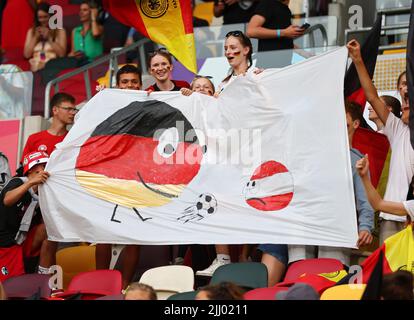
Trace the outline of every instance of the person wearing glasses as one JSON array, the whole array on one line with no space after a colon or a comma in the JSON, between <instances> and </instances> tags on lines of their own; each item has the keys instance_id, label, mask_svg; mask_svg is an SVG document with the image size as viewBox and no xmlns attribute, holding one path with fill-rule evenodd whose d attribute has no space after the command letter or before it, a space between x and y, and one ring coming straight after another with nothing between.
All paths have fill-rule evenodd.
<instances>
[{"instance_id":1,"label":"person wearing glasses","mask_svg":"<svg viewBox=\"0 0 414 320\"><path fill-rule=\"evenodd\" d=\"M173 68L172 55L164 48L160 48L149 55L148 61L147 66L148 64L149 73L153 76L155 80L155 84L154 84L144 90L149 92L156 91L180 91L181 88L191 88L187 81L171 80L171 76Z\"/></svg>"},{"instance_id":2,"label":"person wearing glasses","mask_svg":"<svg viewBox=\"0 0 414 320\"><path fill-rule=\"evenodd\" d=\"M23 155L36 151L42 151L50 155L55 148L55 145L63 140L68 132L67 126L73 124L75 115L78 111L75 106L75 98L69 94L61 92L54 95L51 100L50 105L52 112L52 121L49 129L30 135L23 150Z\"/></svg>"}]
</instances>

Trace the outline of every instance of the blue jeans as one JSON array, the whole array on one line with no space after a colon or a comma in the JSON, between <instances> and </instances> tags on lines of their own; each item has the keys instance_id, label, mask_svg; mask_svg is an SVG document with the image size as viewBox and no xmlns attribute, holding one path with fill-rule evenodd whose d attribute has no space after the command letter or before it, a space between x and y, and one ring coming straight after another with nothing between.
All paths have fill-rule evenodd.
<instances>
[{"instance_id":1,"label":"blue jeans","mask_svg":"<svg viewBox=\"0 0 414 320\"><path fill-rule=\"evenodd\" d=\"M259 244L258 249L264 253L271 255L281 262L285 265L287 266L288 262L288 249L287 245L283 244Z\"/></svg>"}]
</instances>

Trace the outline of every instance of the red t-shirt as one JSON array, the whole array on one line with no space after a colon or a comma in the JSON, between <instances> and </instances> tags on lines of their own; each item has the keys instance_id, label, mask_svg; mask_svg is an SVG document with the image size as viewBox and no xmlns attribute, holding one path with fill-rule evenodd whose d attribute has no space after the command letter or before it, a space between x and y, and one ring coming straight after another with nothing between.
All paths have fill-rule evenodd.
<instances>
[{"instance_id":1,"label":"red t-shirt","mask_svg":"<svg viewBox=\"0 0 414 320\"><path fill-rule=\"evenodd\" d=\"M27 141L22 154L22 162L25 155L31 152L39 151L43 151L50 155L55 148L55 145L63 141L67 133L63 135L59 136L53 135L46 130L40 132L30 135Z\"/></svg>"}]
</instances>

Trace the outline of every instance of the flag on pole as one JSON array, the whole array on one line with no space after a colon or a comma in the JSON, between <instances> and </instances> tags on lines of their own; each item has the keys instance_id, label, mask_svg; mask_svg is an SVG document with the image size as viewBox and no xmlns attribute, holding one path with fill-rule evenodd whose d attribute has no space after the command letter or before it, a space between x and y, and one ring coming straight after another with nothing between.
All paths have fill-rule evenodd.
<instances>
[{"instance_id":1,"label":"flag on pole","mask_svg":"<svg viewBox=\"0 0 414 320\"><path fill-rule=\"evenodd\" d=\"M382 269L382 273L386 274L394 272L398 270L405 270L414 273L414 242L412 228L410 225L408 227L396 234L388 238L384 242L384 244L371 254L361 265L363 273L363 283L368 283L368 282L375 270L378 263L381 259L381 255L383 255Z\"/></svg>"},{"instance_id":2,"label":"flag on pole","mask_svg":"<svg viewBox=\"0 0 414 320\"><path fill-rule=\"evenodd\" d=\"M409 120L410 136L411 145L412 145L414 149L414 109L413 111L414 105L414 59L413 55L414 53L413 49L414 43L414 2L413 0L412 5L410 19L409 31L407 43L407 52L406 69L407 75L406 73L408 88L408 95L410 110Z\"/></svg>"},{"instance_id":3,"label":"flag on pole","mask_svg":"<svg viewBox=\"0 0 414 320\"><path fill-rule=\"evenodd\" d=\"M104 8L119 21L124 24L133 27L143 35L157 43L164 45L174 57L192 72L197 73L196 54L193 29L192 16L192 8L189 0L122 0L103 0Z\"/></svg>"},{"instance_id":4,"label":"flag on pole","mask_svg":"<svg viewBox=\"0 0 414 320\"><path fill-rule=\"evenodd\" d=\"M366 67L369 74L372 80L374 74L378 51L380 39L381 25L381 15L378 15L376 21L374 25L370 31L366 40L361 47L361 54ZM348 100L355 102L364 107L366 103L366 98L363 90L361 86L357 72L353 62L347 71L345 76L344 95Z\"/></svg>"},{"instance_id":5,"label":"flag on pole","mask_svg":"<svg viewBox=\"0 0 414 320\"><path fill-rule=\"evenodd\" d=\"M387 139L384 135L361 128L356 131L353 141L353 147L357 149L364 154L368 154L369 158L374 160L370 162L370 167L371 181L376 188L377 186L383 171L384 166L389 150L389 144ZM371 79L373 78L377 58L380 39L381 25L381 15L378 15L375 23L369 33L367 38L361 48L361 54ZM354 63L352 63L346 73L345 78L344 92L345 98L359 104L364 108L366 103L366 98L357 73Z\"/></svg>"},{"instance_id":6,"label":"flag on pole","mask_svg":"<svg viewBox=\"0 0 414 320\"><path fill-rule=\"evenodd\" d=\"M355 133L353 140L353 147L360 151L363 154L368 154L370 161L369 166L371 181L374 187L377 188L380 181L381 176L383 175L384 168L390 149L388 140L386 136L380 133L369 130L362 128L358 128Z\"/></svg>"}]
</instances>

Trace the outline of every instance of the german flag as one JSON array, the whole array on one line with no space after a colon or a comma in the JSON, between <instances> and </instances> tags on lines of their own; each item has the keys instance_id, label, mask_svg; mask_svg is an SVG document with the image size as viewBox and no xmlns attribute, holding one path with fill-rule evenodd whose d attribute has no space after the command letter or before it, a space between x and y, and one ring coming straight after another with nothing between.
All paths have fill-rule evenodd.
<instances>
[{"instance_id":1,"label":"german flag","mask_svg":"<svg viewBox=\"0 0 414 320\"><path fill-rule=\"evenodd\" d=\"M369 74L372 80L374 74L380 40L381 24L381 17L379 14L376 21L374 25L370 31L366 40L361 47L361 54L366 67ZM363 90L354 64L352 63L347 71L345 76L344 87L344 96L349 100L355 102L364 107L366 103L366 98Z\"/></svg>"},{"instance_id":2,"label":"german flag","mask_svg":"<svg viewBox=\"0 0 414 320\"><path fill-rule=\"evenodd\" d=\"M386 181L388 177L389 155L389 142L386 136L382 134L369 130L362 128L358 128L355 133L352 147L358 150L363 154L368 154L370 161L370 175L372 184L376 188L382 188L384 183L386 186Z\"/></svg>"},{"instance_id":3,"label":"german flag","mask_svg":"<svg viewBox=\"0 0 414 320\"><path fill-rule=\"evenodd\" d=\"M197 73L196 55L193 30L191 1L186 0L103 0L104 8L119 21L124 24L133 27L146 37L157 43L164 45L182 64L192 72Z\"/></svg>"},{"instance_id":4,"label":"german flag","mask_svg":"<svg viewBox=\"0 0 414 320\"><path fill-rule=\"evenodd\" d=\"M372 184L377 188L380 181L382 181L380 187L386 184L386 179L381 179L384 173L387 178L389 172L383 172L384 166L389 155L389 143L387 139L384 135L366 129L360 128L356 132L353 141L353 147L364 154L368 154L370 161L370 172ZM361 48L361 54L369 74L372 80L374 74L380 40L381 24L381 16L378 15L375 23L369 33L367 38ZM366 102L366 98L353 62L345 74L344 91L344 95L346 99L358 103L364 109Z\"/></svg>"},{"instance_id":5,"label":"german flag","mask_svg":"<svg viewBox=\"0 0 414 320\"><path fill-rule=\"evenodd\" d=\"M367 283L371 277L378 263L381 259L381 255L383 255L382 269L382 273L385 274L391 273L400 270L405 270L414 273L414 241L413 236L412 227L410 224L407 228L392 236L386 239L383 245L371 254L361 265L363 273L363 283Z\"/></svg>"}]
</instances>

